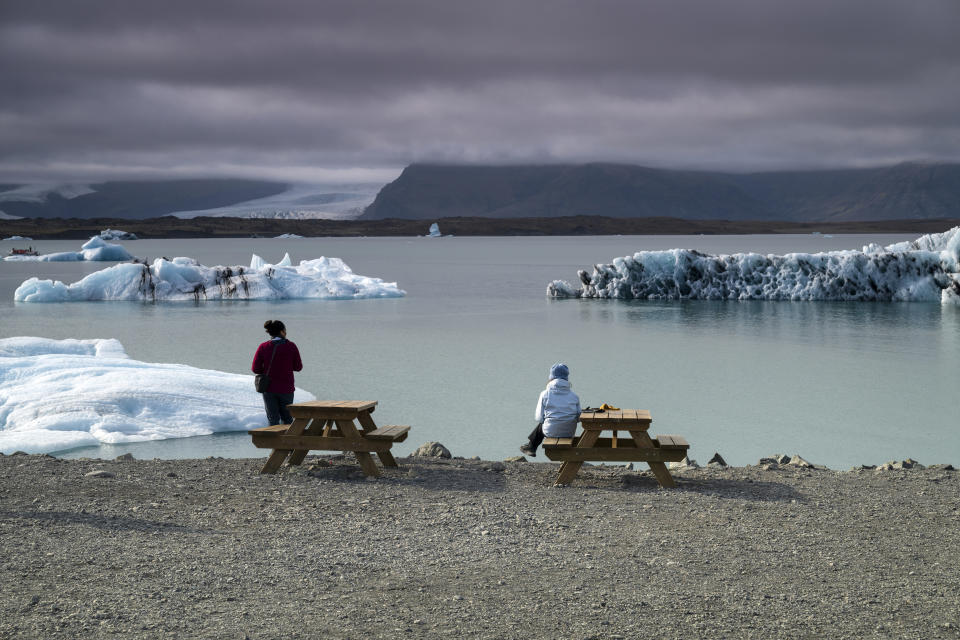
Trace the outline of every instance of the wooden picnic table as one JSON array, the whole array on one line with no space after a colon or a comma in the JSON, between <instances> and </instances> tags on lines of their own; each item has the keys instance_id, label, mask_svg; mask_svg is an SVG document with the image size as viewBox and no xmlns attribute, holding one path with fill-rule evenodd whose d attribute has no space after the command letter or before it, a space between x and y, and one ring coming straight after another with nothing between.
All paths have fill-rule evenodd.
<instances>
[{"instance_id":1,"label":"wooden picnic table","mask_svg":"<svg viewBox=\"0 0 960 640\"><path fill-rule=\"evenodd\" d=\"M675 435L661 435L651 438L647 432L653 420L648 410L608 410L603 412L585 411L580 414L580 421L583 431L579 437L567 438L544 438L543 449L549 459L562 462L555 484L564 486L572 481L585 461L647 462L661 487L676 487L675 483L664 462L680 461L686 456L689 445L683 437ZM612 431L612 438L600 438L602 431ZM620 431L629 433L629 437L617 437Z\"/></svg>"},{"instance_id":2,"label":"wooden picnic table","mask_svg":"<svg viewBox=\"0 0 960 640\"><path fill-rule=\"evenodd\" d=\"M370 453L376 453L385 467L398 467L390 451L394 442L401 442L406 439L410 427L405 425L393 425L377 428L371 414L377 405L377 401L313 401L287 405L293 421L290 425L276 425L250 430L254 447L274 449L260 473L275 473L286 459L289 465L300 465L310 450L349 451L354 453L365 475L375 477L381 475ZM354 421L360 424L359 430Z\"/></svg>"}]
</instances>

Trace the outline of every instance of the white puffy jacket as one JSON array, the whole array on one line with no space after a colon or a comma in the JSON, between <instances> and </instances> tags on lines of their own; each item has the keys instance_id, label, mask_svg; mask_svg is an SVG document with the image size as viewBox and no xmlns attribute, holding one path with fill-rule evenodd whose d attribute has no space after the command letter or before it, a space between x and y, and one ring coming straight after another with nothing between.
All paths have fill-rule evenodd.
<instances>
[{"instance_id":1,"label":"white puffy jacket","mask_svg":"<svg viewBox=\"0 0 960 640\"><path fill-rule=\"evenodd\" d=\"M580 410L580 402L578 397L572 390L569 381L557 378L549 381L545 390L541 392L536 409L535 418L537 423L543 422L543 432L548 437L570 437L574 436L579 418Z\"/></svg>"}]
</instances>

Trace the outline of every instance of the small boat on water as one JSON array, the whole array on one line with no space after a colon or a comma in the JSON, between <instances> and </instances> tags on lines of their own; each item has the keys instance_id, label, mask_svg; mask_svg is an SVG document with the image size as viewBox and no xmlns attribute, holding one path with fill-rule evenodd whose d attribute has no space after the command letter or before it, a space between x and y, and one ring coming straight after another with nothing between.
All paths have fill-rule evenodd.
<instances>
[{"instance_id":1,"label":"small boat on water","mask_svg":"<svg viewBox=\"0 0 960 640\"><path fill-rule=\"evenodd\" d=\"M31 247L30 248L24 249L11 248L9 256L37 256L40 254Z\"/></svg>"}]
</instances>

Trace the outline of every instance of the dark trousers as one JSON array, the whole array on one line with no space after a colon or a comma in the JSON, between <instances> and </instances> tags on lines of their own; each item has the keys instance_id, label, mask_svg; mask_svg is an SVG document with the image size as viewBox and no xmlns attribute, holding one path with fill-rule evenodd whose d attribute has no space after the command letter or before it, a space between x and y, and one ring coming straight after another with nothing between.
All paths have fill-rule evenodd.
<instances>
[{"instance_id":1,"label":"dark trousers","mask_svg":"<svg viewBox=\"0 0 960 640\"><path fill-rule=\"evenodd\" d=\"M535 452L536 450L541 444L545 436L542 427L542 423L539 423L531 433L528 437L529 442L531 449Z\"/></svg>"},{"instance_id":2,"label":"dark trousers","mask_svg":"<svg viewBox=\"0 0 960 640\"><path fill-rule=\"evenodd\" d=\"M262 395L267 417L270 425L284 424L288 424L292 423L292 418L286 406L293 403L294 393L280 393L264 392Z\"/></svg>"}]
</instances>

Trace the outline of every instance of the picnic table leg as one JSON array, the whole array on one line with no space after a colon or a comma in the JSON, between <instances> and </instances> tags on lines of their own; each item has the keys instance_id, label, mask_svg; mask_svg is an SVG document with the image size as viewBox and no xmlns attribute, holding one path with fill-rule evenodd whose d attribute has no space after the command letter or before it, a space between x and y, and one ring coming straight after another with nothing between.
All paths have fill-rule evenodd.
<instances>
[{"instance_id":1,"label":"picnic table leg","mask_svg":"<svg viewBox=\"0 0 960 640\"><path fill-rule=\"evenodd\" d=\"M376 430L376 425L369 412L362 412L358 414L358 420L364 433ZM398 464L390 451L376 452L384 467L397 468Z\"/></svg>"},{"instance_id":2,"label":"picnic table leg","mask_svg":"<svg viewBox=\"0 0 960 640\"><path fill-rule=\"evenodd\" d=\"M579 471L583 463L580 461L567 461L562 463L556 480L554 485L565 485L570 484ZM577 447L591 447L595 444L599 437L599 431L593 430L583 432L578 442Z\"/></svg>"},{"instance_id":3,"label":"picnic table leg","mask_svg":"<svg viewBox=\"0 0 960 640\"><path fill-rule=\"evenodd\" d=\"M297 451L286 449L274 449L267 461L262 468L260 473L275 473L281 466L288 455L297 453ZM296 418L284 433L291 435L301 435L309 422L309 419L300 418ZM303 461L301 456L300 461Z\"/></svg>"},{"instance_id":4,"label":"picnic table leg","mask_svg":"<svg viewBox=\"0 0 960 640\"><path fill-rule=\"evenodd\" d=\"M648 462L648 465L655 476L660 486L666 488L675 488L676 484L674 480L663 462ZM638 447L643 447L654 448L655 446L647 431L630 431Z\"/></svg>"},{"instance_id":5,"label":"picnic table leg","mask_svg":"<svg viewBox=\"0 0 960 640\"><path fill-rule=\"evenodd\" d=\"M379 470L376 465L369 452L361 451L353 451L364 473L369 477L377 477L381 475ZM349 440L359 441L361 437L352 420L346 420L340 419L335 422L345 438Z\"/></svg>"},{"instance_id":6,"label":"picnic table leg","mask_svg":"<svg viewBox=\"0 0 960 640\"><path fill-rule=\"evenodd\" d=\"M312 421L305 419L301 420L306 420L311 423L302 431L302 435L321 435L323 428L324 420L320 419L313 419ZM304 449L292 451L287 462L288 465L292 466L301 464L309 451Z\"/></svg>"},{"instance_id":7,"label":"picnic table leg","mask_svg":"<svg viewBox=\"0 0 960 640\"><path fill-rule=\"evenodd\" d=\"M292 451L281 449L274 449L259 473L264 474L273 474L278 470L287 456Z\"/></svg>"}]
</instances>

